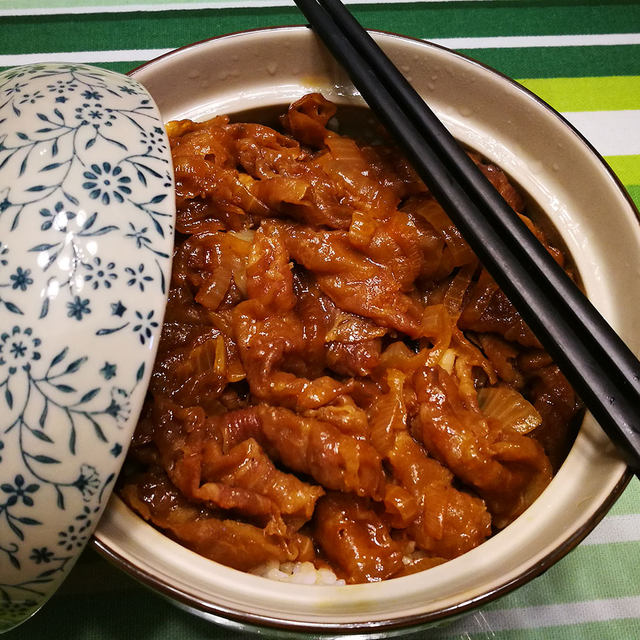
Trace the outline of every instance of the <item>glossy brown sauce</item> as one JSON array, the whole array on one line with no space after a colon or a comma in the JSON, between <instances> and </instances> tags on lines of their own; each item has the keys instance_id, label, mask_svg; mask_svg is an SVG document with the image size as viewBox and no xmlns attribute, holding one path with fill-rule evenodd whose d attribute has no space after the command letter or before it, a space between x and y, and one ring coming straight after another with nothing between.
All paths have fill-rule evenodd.
<instances>
[{"instance_id":1,"label":"glossy brown sauce","mask_svg":"<svg viewBox=\"0 0 640 640\"><path fill-rule=\"evenodd\" d=\"M192 550L232 567L247 571L267 562L312 561L332 569L349 583L381 580L432 567L475 547L524 511L546 486L569 449L579 405L570 386L403 157L392 146L359 143L328 128L336 108L315 93L294 103L280 119L279 129L218 117L202 124L185 121L168 124L176 176L177 236L169 301L149 395L120 485L120 496L144 518ZM480 168L562 265L565 257L525 215L523 198L499 168L473 157Z\"/></svg>"}]
</instances>

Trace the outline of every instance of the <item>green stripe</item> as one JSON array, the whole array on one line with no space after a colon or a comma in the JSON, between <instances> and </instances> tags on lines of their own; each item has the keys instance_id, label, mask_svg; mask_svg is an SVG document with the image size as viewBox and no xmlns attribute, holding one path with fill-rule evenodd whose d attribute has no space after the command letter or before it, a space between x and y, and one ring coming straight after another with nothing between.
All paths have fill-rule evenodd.
<instances>
[{"instance_id":1,"label":"green stripe","mask_svg":"<svg viewBox=\"0 0 640 640\"><path fill-rule=\"evenodd\" d=\"M521 629L498 631L488 630L477 633L465 634L456 637L472 640L529 640L628 640L640 638L640 618L632 619L617 619L599 622L578 624L559 627L552 627L533 629Z\"/></svg>"},{"instance_id":2,"label":"green stripe","mask_svg":"<svg viewBox=\"0 0 640 640\"><path fill-rule=\"evenodd\" d=\"M121 73L125 74L144 64L149 61L143 60L139 61L114 62L104 63L99 63L94 62L90 65L109 69Z\"/></svg>"},{"instance_id":3,"label":"green stripe","mask_svg":"<svg viewBox=\"0 0 640 640\"><path fill-rule=\"evenodd\" d=\"M247 635L224 630L168 604L152 592L135 585L131 579L122 574L120 589L127 581L131 583L125 592L99 592L99 606L96 605L96 594L89 589L83 592L78 589L62 590L35 616L17 630L6 634L7 640L26 638L30 640L48 640L58 636L78 640L94 640L98 638L135 638L139 640L155 640L159 637L201 640L243 638ZM476 634L459 633L451 636L451 640L463 638L502 640L624 640L640 637L640 619L627 619L530 630L494 631L488 628ZM551 603L557 585L552 574L553 569L542 577L525 586L516 593L523 595L523 606L536 606L526 598L535 591L548 591ZM583 570L571 566L559 578L573 589L576 581L582 584ZM619 573L619 565L600 567L601 573L627 575L634 559L630 557L624 571ZM508 608L514 594L486 607L487 610ZM102 576L114 571L104 563L104 567L95 567L96 575ZM446 637L446 626L435 633L438 638ZM90 611L91 623L86 621L82 611ZM67 581L76 581L75 568ZM431 637L425 631L419 638ZM607 597L598 593L597 599ZM481 618L484 608L477 613Z\"/></svg>"},{"instance_id":4,"label":"green stripe","mask_svg":"<svg viewBox=\"0 0 640 640\"><path fill-rule=\"evenodd\" d=\"M487 610L506 609L533 606L542 606L557 603L564 603L620 597L635 597L640 595L640 582L635 580L625 580L620 578L629 574L629 567L640 567L640 545L636 542L579 546L547 571L543 580L535 580L528 584L526 588L515 591L504 598L488 605ZM567 580L567 576L572 576L572 580Z\"/></svg>"},{"instance_id":5,"label":"green stripe","mask_svg":"<svg viewBox=\"0 0 640 640\"><path fill-rule=\"evenodd\" d=\"M258 9L192 10L158 12L41 16L21 16L1 18L0 54L40 53L70 51L148 48L175 48L210 37L245 29L305 23L304 18L295 7L267 7ZM569 0L561 6L544 2L464 2L352 6L353 13L365 26L427 39L456 36L538 35L627 32L640 24L640 3L612 2L581 7ZM615 46L506 48L494 49L471 49L462 51L512 77L530 78L637 75L640 57L640 45ZM126 63L118 63L117 70L126 70Z\"/></svg>"},{"instance_id":6,"label":"green stripe","mask_svg":"<svg viewBox=\"0 0 640 640\"><path fill-rule=\"evenodd\" d=\"M419 37L435 38L457 36L500 36L608 33L632 33L637 31L640 20L640 4L626 0L609 0L605 2L577 2L573 0L515 0L498 2L460 2L428 3L405 5L378 5L350 6L351 10L364 26Z\"/></svg>"},{"instance_id":7,"label":"green stripe","mask_svg":"<svg viewBox=\"0 0 640 640\"><path fill-rule=\"evenodd\" d=\"M48 9L66 9L79 8L95 5L102 7L122 7L122 11L130 11L128 3L122 0L47 0L43 2L35 3L31 0L27 0L8 2L6 0L0 4L1 10L22 9L28 9L33 10L35 4L39 8L45 7ZM130 4L156 7L160 5L185 5L202 4L204 0L136 0ZM219 3L221 4L227 0L208 0L209 3Z\"/></svg>"},{"instance_id":8,"label":"green stripe","mask_svg":"<svg viewBox=\"0 0 640 640\"><path fill-rule=\"evenodd\" d=\"M626 155L624 156L606 156L605 159L623 184L628 185L640 185L640 155Z\"/></svg>"},{"instance_id":9,"label":"green stripe","mask_svg":"<svg viewBox=\"0 0 640 640\"><path fill-rule=\"evenodd\" d=\"M633 200L637 208L640 210L640 185L632 185L626 187L629 194ZM639 510L638 503L635 506L635 511ZM638 500L636 502L640 503Z\"/></svg>"},{"instance_id":10,"label":"green stripe","mask_svg":"<svg viewBox=\"0 0 640 640\"><path fill-rule=\"evenodd\" d=\"M490 49L466 49L461 52L511 77L531 78L577 77L594 76L637 75L640 64L640 45L619 45L614 46L512 48Z\"/></svg>"},{"instance_id":11,"label":"green stripe","mask_svg":"<svg viewBox=\"0 0 640 640\"><path fill-rule=\"evenodd\" d=\"M13 17L0 19L3 25L0 43L0 54L43 52L148 48L174 48L211 37L240 30L271 26L303 23L304 19L296 9L288 7L276 8L219 10L150 12L119 14L56 15L45 17Z\"/></svg>"},{"instance_id":12,"label":"green stripe","mask_svg":"<svg viewBox=\"0 0 640 640\"><path fill-rule=\"evenodd\" d=\"M610 515L623 515L640 513L640 480L634 476L625 491L615 504L610 511ZM639 207L640 205L640 186L627 187ZM632 190L636 191L634 196Z\"/></svg>"},{"instance_id":13,"label":"green stripe","mask_svg":"<svg viewBox=\"0 0 640 640\"><path fill-rule=\"evenodd\" d=\"M565 3L568 7L558 7L558 2L554 0L540 0L529 2L515 0L511 2L497 1L485 2L497 16L500 15L500 26L501 32L508 25L510 34L519 34L523 23L511 15L516 8L521 12L527 11L535 24L536 30L547 30L549 13L553 11L553 20L563 25L565 29L575 29L566 33L587 33L593 27L592 16L601 12L599 7L581 7L584 13L575 16L576 6L572 7L575 15L571 16L571 1ZM128 3L123 0L97 0L93 2L89 0L47 0L36 3L31 0L15 0L11 2L5 0L0 6L4 10L19 9L33 9L34 5L54 9L69 9L94 5L106 7L121 7L128 12ZM442 2L432 7L439 13L453 9L451 15L455 16L459 14L458 8L472 16L482 8L476 7L477 3L460 3L459 7L451 7L451 2ZM135 0L134 5L153 7L179 4L186 6L202 3L202 0ZM611 27L624 32L629 30L630 25L616 12L611 18ZM629 5L629 2L613 2L609 1L609 5ZM226 0L208 0L212 4L222 4ZM412 12L417 11L414 5ZM525 33L534 33L532 30ZM465 23L465 29L469 26ZM492 24L494 28L498 25Z\"/></svg>"},{"instance_id":14,"label":"green stripe","mask_svg":"<svg viewBox=\"0 0 640 640\"><path fill-rule=\"evenodd\" d=\"M70 596L55 595L40 612L17 629L3 636L7 640L52 640L60 638L71 640L117 640L130 638L137 640L171 640L175 639L192 640L229 640L246 636L224 631L210 622L196 617L171 605L152 591L141 588L135 591L96 594L91 591ZM103 574L102 567L96 576Z\"/></svg>"},{"instance_id":15,"label":"green stripe","mask_svg":"<svg viewBox=\"0 0 640 640\"><path fill-rule=\"evenodd\" d=\"M42 48L49 51L111 49L114 41L140 47L175 46L239 29L263 26L297 24L306 22L296 7L283 7L212 10L192 10L159 12L40 16L19 16L2 18L3 29L0 53L34 52ZM367 27L386 30L422 38L436 38L458 36L542 35L634 32L640 22L640 4L614 1L577 6L571 1L560 3L525 0L518 2L465 2L359 5L352 5L353 14Z\"/></svg>"},{"instance_id":16,"label":"green stripe","mask_svg":"<svg viewBox=\"0 0 640 640\"><path fill-rule=\"evenodd\" d=\"M104 62L94 62L88 63L94 66L112 70L124 74L128 73L137 67L144 64L147 60L141 60L139 61L113 62L102 63ZM0 72L10 68L5 66L0 66ZM77 60L78 63L87 62L82 60ZM46 58L43 57L43 62L46 62Z\"/></svg>"},{"instance_id":17,"label":"green stripe","mask_svg":"<svg viewBox=\"0 0 640 640\"><path fill-rule=\"evenodd\" d=\"M607 76L601 77L531 79L523 79L517 80L523 85L560 111L587 111L640 109L640 76Z\"/></svg>"},{"instance_id":18,"label":"green stripe","mask_svg":"<svg viewBox=\"0 0 640 640\"><path fill-rule=\"evenodd\" d=\"M97 594L114 593L134 592L142 589L141 585L135 581L122 571L118 570L115 566L108 563L91 548L85 548L69 576L62 584L56 594L61 597L68 598L77 597L89 593ZM95 579L96 575L101 575L98 583Z\"/></svg>"}]
</instances>

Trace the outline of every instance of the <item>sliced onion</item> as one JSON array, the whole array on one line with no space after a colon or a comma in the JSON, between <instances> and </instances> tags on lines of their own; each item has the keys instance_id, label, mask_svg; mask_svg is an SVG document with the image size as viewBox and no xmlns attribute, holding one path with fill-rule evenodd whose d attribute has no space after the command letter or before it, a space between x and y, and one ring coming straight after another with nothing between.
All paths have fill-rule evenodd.
<instances>
[{"instance_id":1,"label":"sliced onion","mask_svg":"<svg viewBox=\"0 0 640 640\"><path fill-rule=\"evenodd\" d=\"M478 401L479 407L485 417L497 423L501 429L514 431L521 434L529 433L541 424L542 418L536 409L518 391L506 386L486 387L479 390L478 395Z\"/></svg>"},{"instance_id":2,"label":"sliced onion","mask_svg":"<svg viewBox=\"0 0 640 640\"><path fill-rule=\"evenodd\" d=\"M449 314L453 317L457 317L460 313L462 309L464 297L470 284L473 273L473 267L468 266L460 269L450 283L445 294L444 304Z\"/></svg>"},{"instance_id":3,"label":"sliced onion","mask_svg":"<svg viewBox=\"0 0 640 640\"><path fill-rule=\"evenodd\" d=\"M226 362L226 352L223 335L219 335L215 341L215 359L213 367L216 374L222 378L226 376L227 369Z\"/></svg>"},{"instance_id":4,"label":"sliced onion","mask_svg":"<svg viewBox=\"0 0 640 640\"><path fill-rule=\"evenodd\" d=\"M229 288L231 279L231 268L227 265L221 265L216 269L215 274L211 274L207 280L200 286L195 297L196 302L208 309L215 311L223 300Z\"/></svg>"},{"instance_id":5,"label":"sliced onion","mask_svg":"<svg viewBox=\"0 0 640 640\"><path fill-rule=\"evenodd\" d=\"M440 367L446 371L450 374L452 373L454 365L457 355L455 349L449 348L444 351L438 363Z\"/></svg>"},{"instance_id":6,"label":"sliced onion","mask_svg":"<svg viewBox=\"0 0 640 640\"><path fill-rule=\"evenodd\" d=\"M357 210L352 213L352 221L349 230L349 239L352 245L360 248L364 248L368 245L376 230L377 222L370 213Z\"/></svg>"}]
</instances>

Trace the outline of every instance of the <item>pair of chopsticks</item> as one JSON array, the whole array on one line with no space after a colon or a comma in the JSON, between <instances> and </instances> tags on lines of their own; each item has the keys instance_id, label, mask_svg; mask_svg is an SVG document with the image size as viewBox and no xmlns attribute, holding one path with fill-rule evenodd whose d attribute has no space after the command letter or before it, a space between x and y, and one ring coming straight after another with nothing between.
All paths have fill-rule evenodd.
<instances>
[{"instance_id":1,"label":"pair of chopsticks","mask_svg":"<svg viewBox=\"0 0 640 640\"><path fill-rule=\"evenodd\" d=\"M402 148L418 173L486 268L511 301L565 375L577 393L635 473L640 476L640 362L479 170L423 100L339 0L294 0L314 30L347 73L364 99Z\"/></svg>"}]
</instances>

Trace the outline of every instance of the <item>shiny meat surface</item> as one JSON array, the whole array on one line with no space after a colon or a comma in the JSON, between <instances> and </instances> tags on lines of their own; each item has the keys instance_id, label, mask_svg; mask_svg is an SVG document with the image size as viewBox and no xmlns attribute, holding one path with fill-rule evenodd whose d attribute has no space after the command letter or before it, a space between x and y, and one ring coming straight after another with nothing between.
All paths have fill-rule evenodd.
<instances>
[{"instance_id":1,"label":"shiny meat surface","mask_svg":"<svg viewBox=\"0 0 640 640\"><path fill-rule=\"evenodd\" d=\"M142 517L184 545L213 560L241 570L252 570L266 562L314 561L318 567L329 566L348 583L379 581L426 569L465 553L520 515L542 491L567 453L579 404L567 382L406 161L392 146L363 145L328 128L337 108L316 93L294 102L281 119L282 130L218 117L203 123L183 121L168 124L176 177L177 237L167 312L146 405L119 486L120 496ZM523 199L499 168L471 156L519 216L524 216ZM548 244L542 232L525 216L526 222L562 265L562 253Z\"/></svg>"}]
</instances>

